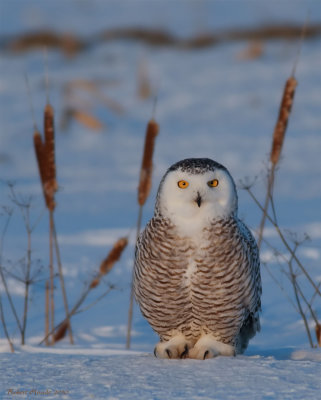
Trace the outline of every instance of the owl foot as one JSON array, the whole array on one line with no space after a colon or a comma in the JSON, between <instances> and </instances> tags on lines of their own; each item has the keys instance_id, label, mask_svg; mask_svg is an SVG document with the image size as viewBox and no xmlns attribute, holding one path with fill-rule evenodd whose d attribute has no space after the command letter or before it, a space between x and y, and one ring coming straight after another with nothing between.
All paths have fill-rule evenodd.
<instances>
[{"instance_id":1,"label":"owl foot","mask_svg":"<svg viewBox=\"0 0 321 400\"><path fill-rule=\"evenodd\" d=\"M214 339L214 336L208 334L203 336L198 340L193 348L189 352L189 358L191 358L203 360L216 357L220 355L225 356L235 356L235 350L233 346L220 342Z\"/></svg>"},{"instance_id":2,"label":"owl foot","mask_svg":"<svg viewBox=\"0 0 321 400\"><path fill-rule=\"evenodd\" d=\"M188 356L190 345L183 334L178 334L168 341L160 342L155 346L154 353L155 357L160 358L174 359L183 358L187 358Z\"/></svg>"}]
</instances>

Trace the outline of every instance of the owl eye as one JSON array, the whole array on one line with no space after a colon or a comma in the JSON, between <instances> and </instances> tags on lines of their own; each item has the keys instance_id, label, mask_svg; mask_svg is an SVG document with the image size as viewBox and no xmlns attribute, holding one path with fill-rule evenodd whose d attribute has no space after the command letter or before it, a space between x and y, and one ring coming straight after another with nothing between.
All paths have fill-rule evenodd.
<instances>
[{"instance_id":1,"label":"owl eye","mask_svg":"<svg viewBox=\"0 0 321 400\"><path fill-rule=\"evenodd\" d=\"M220 182L216 179L214 179L210 181L209 180L208 185L210 187L217 187L219 183Z\"/></svg>"},{"instance_id":2,"label":"owl eye","mask_svg":"<svg viewBox=\"0 0 321 400\"><path fill-rule=\"evenodd\" d=\"M189 185L189 183L188 182L184 180L180 180L179 182L178 180L178 184L177 182L179 188L184 189L188 187Z\"/></svg>"}]
</instances>

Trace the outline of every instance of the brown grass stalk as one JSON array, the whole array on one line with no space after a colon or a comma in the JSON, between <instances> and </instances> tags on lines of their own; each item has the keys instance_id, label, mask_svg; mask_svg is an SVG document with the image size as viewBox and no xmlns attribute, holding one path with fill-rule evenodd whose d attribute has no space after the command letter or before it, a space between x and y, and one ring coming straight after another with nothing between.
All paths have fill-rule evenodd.
<instances>
[{"instance_id":1,"label":"brown grass stalk","mask_svg":"<svg viewBox=\"0 0 321 400\"><path fill-rule=\"evenodd\" d=\"M26 219L27 240L28 244L27 245L27 261L25 277L24 284L25 284L24 303L24 307L22 327L21 338L21 344L24 345L25 343L25 336L27 323L27 319L29 300L29 290L31 282L30 278L31 266L31 235L32 231L30 227L29 214L29 208L27 208Z\"/></svg>"},{"instance_id":2,"label":"brown grass stalk","mask_svg":"<svg viewBox=\"0 0 321 400\"><path fill-rule=\"evenodd\" d=\"M49 345L49 305L50 301L49 290L49 283L50 282L46 281L45 290L45 339L45 343L48 347Z\"/></svg>"},{"instance_id":3,"label":"brown grass stalk","mask_svg":"<svg viewBox=\"0 0 321 400\"><path fill-rule=\"evenodd\" d=\"M55 325L54 324L54 314L55 310L54 297L54 275L53 254L53 210L49 210L49 261L50 283L50 325L51 329L53 329ZM53 345L55 341L53 336L51 344Z\"/></svg>"}]
</instances>

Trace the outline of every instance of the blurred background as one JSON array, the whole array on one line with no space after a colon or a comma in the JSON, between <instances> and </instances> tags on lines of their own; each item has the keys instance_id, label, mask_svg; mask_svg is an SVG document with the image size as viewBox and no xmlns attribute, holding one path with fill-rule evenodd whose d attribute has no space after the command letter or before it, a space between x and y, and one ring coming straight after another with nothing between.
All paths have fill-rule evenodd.
<instances>
[{"instance_id":1,"label":"blurred background","mask_svg":"<svg viewBox=\"0 0 321 400\"><path fill-rule=\"evenodd\" d=\"M117 238L130 232L130 245L105 282L115 284L116 289L89 311L76 317L74 323L78 343L95 346L124 346L137 214L137 188L146 124L152 116L156 95L157 103L154 115L160 127L155 149L152 192L144 208L143 225L151 218L158 184L166 169L178 160L189 157L208 157L226 165L237 183L246 178L255 183L254 190L263 202L268 161L274 127L285 81L291 74L300 49L296 73L298 84L275 186L275 199L280 225L301 237L306 232L312 239L301 247L300 253L318 282L320 281L321 201L321 101L321 2L317 0L244 1L168 0L44 0L0 0L0 205L14 210L1 247L3 264L8 271L21 271L26 250L26 234L19 210L12 202L7 181L13 182L16 193L31 199L31 214L33 222L42 216L33 233L32 258L40 265L39 280L32 288L28 334L30 342L36 343L43 333L43 299L48 260L48 226L32 141L34 124L42 130L43 111L48 97L55 111L57 175L59 187L55 216L70 302L74 303ZM254 341L254 346L264 347L307 344L307 340L302 321L273 279L263 268L263 297L262 332ZM156 337L135 307L133 347L150 349ZM245 191L239 190L239 214L251 228L257 228L261 215ZM262 248L262 258L275 273L282 287L288 284L280 266L280 259L267 247ZM21 307L23 289L20 282L8 274L8 282L17 303ZM65 315L57 288L57 321ZM13 335L17 334L14 318L7 311L8 326ZM267 227L267 236L278 247L278 240L271 227ZM8 218L4 210L0 217L2 233ZM302 28L308 17L305 40L300 42ZM98 288L90 300L95 299L104 288Z\"/></svg>"}]
</instances>

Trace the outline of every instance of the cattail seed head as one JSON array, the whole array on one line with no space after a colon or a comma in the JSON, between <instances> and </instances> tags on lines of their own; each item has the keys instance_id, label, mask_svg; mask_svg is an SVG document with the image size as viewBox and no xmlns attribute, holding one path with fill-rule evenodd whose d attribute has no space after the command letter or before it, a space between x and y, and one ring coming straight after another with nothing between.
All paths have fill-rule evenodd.
<instances>
[{"instance_id":1,"label":"cattail seed head","mask_svg":"<svg viewBox=\"0 0 321 400\"><path fill-rule=\"evenodd\" d=\"M121 255L128 243L128 239L124 237L125 238L121 238L116 242L111 250L107 256L102 262L100 266L100 274L103 275L107 274L112 268L114 264L118 261Z\"/></svg>"},{"instance_id":2,"label":"cattail seed head","mask_svg":"<svg viewBox=\"0 0 321 400\"><path fill-rule=\"evenodd\" d=\"M69 325L68 321L64 321L54 335L54 341L57 342L63 339L66 335L67 330Z\"/></svg>"},{"instance_id":3,"label":"cattail seed head","mask_svg":"<svg viewBox=\"0 0 321 400\"><path fill-rule=\"evenodd\" d=\"M321 325L318 323L315 328L316 336L319 348L320 346L321 348Z\"/></svg>"},{"instance_id":4,"label":"cattail seed head","mask_svg":"<svg viewBox=\"0 0 321 400\"><path fill-rule=\"evenodd\" d=\"M41 181L45 202L48 209L54 209L55 205L53 197L46 189L47 179L47 165L45 157L45 145L44 145L42 140L41 135L37 130L36 132L35 130L33 140L34 138L34 146L38 167L39 173Z\"/></svg>"},{"instance_id":5,"label":"cattail seed head","mask_svg":"<svg viewBox=\"0 0 321 400\"><path fill-rule=\"evenodd\" d=\"M45 108L44 115L44 123L45 145L45 158L47 174L45 188L48 195L53 197L58 187L56 179L55 149L54 124L54 112L52 106L48 103Z\"/></svg>"},{"instance_id":6,"label":"cattail seed head","mask_svg":"<svg viewBox=\"0 0 321 400\"><path fill-rule=\"evenodd\" d=\"M292 75L286 82L280 107L278 119L274 130L272 147L270 155L270 161L275 165L277 164L280 158L282 148L289 117L291 110L297 82L295 78Z\"/></svg>"},{"instance_id":7,"label":"cattail seed head","mask_svg":"<svg viewBox=\"0 0 321 400\"><path fill-rule=\"evenodd\" d=\"M90 285L90 287L91 289L97 287L99 285L100 281L100 274L99 276L93 279Z\"/></svg>"},{"instance_id":8,"label":"cattail seed head","mask_svg":"<svg viewBox=\"0 0 321 400\"><path fill-rule=\"evenodd\" d=\"M155 140L159 130L158 124L152 118L148 123L146 132L144 150L141 169L140 174L140 178L138 190L138 202L140 206L144 205L147 199L151 189L152 181L152 176L153 162L152 162L155 143Z\"/></svg>"}]
</instances>

